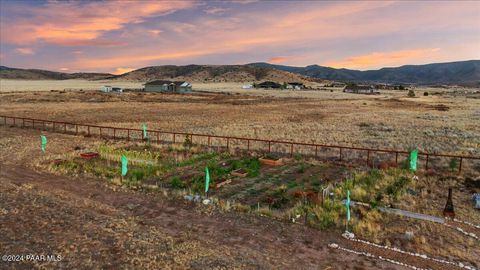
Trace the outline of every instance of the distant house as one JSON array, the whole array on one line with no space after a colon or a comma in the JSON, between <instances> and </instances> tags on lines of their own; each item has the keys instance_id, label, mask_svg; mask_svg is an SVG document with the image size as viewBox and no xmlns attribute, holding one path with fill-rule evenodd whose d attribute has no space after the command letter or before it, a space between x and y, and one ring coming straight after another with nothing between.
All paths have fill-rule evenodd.
<instances>
[{"instance_id":1,"label":"distant house","mask_svg":"<svg viewBox=\"0 0 480 270\"><path fill-rule=\"evenodd\" d=\"M305 85L303 83L297 82L289 82L286 84L286 88L289 89L295 89L297 90L305 88Z\"/></svg>"},{"instance_id":2,"label":"distant house","mask_svg":"<svg viewBox=\"0 0 480 270\"><path fill-rule=\"evenodd\" d=\"M277 89L282 87L282 85L278 83L271 81L266 81L255 85L256 88L275 88Z\"/></svg>"},{"instance_id":3,"label":"distant house","mask_svg":"<svg viewBox=\"0 0 480 270\"><path fill-rule=\"evenodd\" d=\"M148 92L175 92L180 93L191 92L192 90L192 86L189 82L183 81L174 81L158 80L157 80L145 83L145 91Z\"/></svg>"},{"instance_id":4,"label":"distant house","mask_svg":"<svg viewBox=\"0 0 480 270\"><path fill-rule=\"evenodd\" d=\"M122 93L124 89L119 87L114 87L106 85L100 88L100 91L105 92L115 92Z\"/></svg>"},{"instance_id":5,"label":"distant house","mask_svg":"<svg viewBox=\"0 0 480 270\"><path fill-rule=\"evenodd\" d=\"M242 89L249 89L253 88L253 85L251 84L246 84L242 86Z\"/></svg>"},{"instance_id":6,"label":"distant house","mask_svg":"<svg viewBox=\"0 0 480 270\"><path fill-rule=\"evenodd\" d=\"M100 91L105 92L111 92L112 90L112 86L110 86L104 85L106 86L102 86L100 89Z\"/></svg>"},{"instance_id":7,"label":"distant house","mask_svg":"<svg viewBox=\"0 0 480 270\"><path fill-rule=\"evenodd\" d=\"M361 85L349 84L351 85L346 85L343 90L343 92L347 93L366 94L380 94L380 92L376 91L375 91L374 87L366 85Z\"/></svg>"}]
</instances>

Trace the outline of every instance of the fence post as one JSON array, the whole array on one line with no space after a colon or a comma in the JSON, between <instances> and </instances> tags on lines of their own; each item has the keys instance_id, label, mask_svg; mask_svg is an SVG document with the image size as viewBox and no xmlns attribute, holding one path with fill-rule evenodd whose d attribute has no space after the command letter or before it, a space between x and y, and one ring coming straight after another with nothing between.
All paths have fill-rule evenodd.
<instances>
[{"instance_id":1,"label":"fence post","mask_svg":"<svg viewBox=\"0 0 480 270\"><path fill-rule=\"evenodd\" d=\"M250 149L250 140L247 139L247 150L249 153Z\"/></svg>"},{"instance_id":2,"label":"fence post","mask_svg":"<svg viewBox=\"0 0 480 270\"><path fill-rule=\"evenodd\" d=\"M228 151L229 147L229 137L225 138L227 139L227 146L226 146Z\"/></svg>"},{"instance_id":3,"label":"fence post","mask_svg":"<svg viewBox=\"0 0 480 270\"><path fill-rule=\"evenodd\" d=\"M99 128L100 132L100 138L102 138L102 127Z\"/></svg>"},{"instance_id":4,"label":"fence post","mask_svg":"<svg viewBox=\"0 0 480 270\"><path fill-rule=\"evenodd\" d=\"M55 122L53 122L53 132L55 132ZM45 128L45 122L43 122L44 126L44 130Z\"/></svg>"},{"instance_id":5,"label":"fence post","mask_svg":"<svg viewBox=\"0 0 480 270\"><path fill-rule=\"evenodd\" d=\"M130 141L130 129L127 129L127 141Z\"/></svg>"},{"instance_id":6,"label":"fence post","mask_svg":"<svg viewBox=\"0 0 480 270\"><path fill-rule=\"evenodd\" d=\"M87 126L88 136L90 136L90 126Z\"/></svg>"},{"instance_id":7,"label":"fence post","mask_svg":"<svg viewBox=\"0 0 480 270\"><path fill-rule=\"evenodd\" d=\"M75 128L75 135L78 135L78 126L76 123Z\"/></svg>"},{"instance_id":8,"label":"fence post","mask_svg":"<svg viewBox=\"0 0 480 270\"><path fill-rule=\"evenodd\" d=\"M398 165L398 152L396 152L395 159L395 165Z\"/></svg>"},{"instance_id":9,"label":"fence post","mask_svg":"<svg viewBox=\"0 0 480 270\"><path fill-rule=\"evenodd\" d=\"M176 135L177 134L173 133L173 141L174 145L175 143L176 139L175 141L176 137Z\"/></svg>"},{"instance_id":10,"label":"fence post","mask_svg":"<svg viewBox=\"0 0 480 270\"><path fill-rule=\"evenodd\" d=\"M159 132L156 133L157 144L161 143L160 142L159 136Z\"/></svg>"},{"instance_id":11,"label":"fence post","mask_svg":"<svg viewBox=\"0 0 480 270\"><path fill-rule=\"evenodd\" d=\"M67 130L66 129L67 125L68 124L64 123L64 133L67 133Z\"/></svg>"},{"instance_id":12,"label":"fence post","mask_svg":"<svg viewBox=\"0 0 480 270\"><path fill-rule=\"evenodd\" d=\"M291 157L293 157L293 143L291 143L290 154Z\"/></svg>"},{"instance_id":13,"label":"fence post","mask_svg":"<svg viewBox=\"0 0 480 270\"><path fill-rule=\"evenodd\" d=\"M35 119L32 119L32 128L35 128Z\"/></svg>"},{"instance_id":14,"label":"fence post","mask_svg":"<svg viewBox=\"0 0 480 270\"><path fill-rule=\"evenodd\" d=\"M460 175L462 168L462 162L463 158L461 157L460 156L459 168L458 172Z\"/></svg>"},{"instance_id":15,"label":"fence post","mask_svg":"<svg viewBox=\"0 0 480 270\"><path fill-rule=\"evenodd\" d=\"M7 123L7 118L8 117L4 116L4 124L6 127Z\"/></svg>"},{"instance_id":16,"label":"fence post","mask_svg":"<svg viewBox=\"0 0 480 270\"><path fill-rule=\"evenodd\" d=\"M15 127L16 123L16 119L17 118L13 117L13 124Z\"/></svg>"},{"instance_id":17,"label":"fence post","mask_svg":"<svg viewBox=\"0 0 480 270\"><path fill-rule=\"evenodd\" d=\"M268 141L268 153L272 152L271 151L271 141Z\"/></svg>"},{"instance_id":18,"label":"fence post","mask_svg":"<svg viewBox=\"0 0 480 270\"><path fill-rule=\"evenodd\" d=\"M315 148L315 157L318 158L318 145L316 145Z\"/></svg>"},{"instance_id":19,"label":"fence post","mask_svg":"<svg viewBox=\"0 0 480 270\"><path fill-rule=\"evenodd\" d=\"M22 127L25 127L25 118L22 118Z\"/></svg>"},{"instance_id":20,"label":"fence post","mask_svg":"<svg viewBox=\"0 0 480 270\"><path fill-rule=\"evenodd\" d=\"M342 148L340 148L340 155L339 158L341 162L342 160Z\"/></svg>"}]
</instances>

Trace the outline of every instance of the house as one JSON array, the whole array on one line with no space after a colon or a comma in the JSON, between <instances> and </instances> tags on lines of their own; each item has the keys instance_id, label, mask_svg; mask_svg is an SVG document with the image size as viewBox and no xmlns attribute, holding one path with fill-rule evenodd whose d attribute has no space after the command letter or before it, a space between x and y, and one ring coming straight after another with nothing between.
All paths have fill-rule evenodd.
<instances>
[{"instance_id":1,"label":"house","mask_svg":"<svg viewBox=\"0 0 480 270\"><path fill-rule=\"evenodd\" d=\"M253 85L251 84L246 84L242 86L242 89L249 89L253 88Z\"/></svg>"},{"instance_id":2,"label":"house","mask_svg":"<svg viewBox=\"0 0 480 270\"><path fill-rule=\"evenodd\" d=\"M256 88L275 88L277 89L282 87L282 85L278 83L271 81L266 81L255 85Z\"/></svg>"},{"instance_id":3,"label":"house","mask_svg":"<svg viewBox=\"0 0 480 270\"><path fill-rule=\"evenodd\" d=\"M102 86L100 89L100 91L105 92L111 92L112 90L112 86L104 85L106 86Z\"/></svg>"},{"instance_id":4,"label":"house","mask_svg":"<svg viewBox=\"0 0 480 270\"><path fill-rule=\"evenodd\" d=\"M297 90L305 88L305 85L303 83L297 82L289 82L286 84L286 88L289 89L295 89Z\"/></svg>"},{"instance_id":5,"label":"house","mask_svg":"<svg viewBox=\"0 0 480 270\"><path fill-rule=\"evenodd\" d=\"M122 93L124 89L119 87L114 87L106 85L100 88L100 91L108 93L109 92L113 92Z\"/></svg>"},{"instance_id":6,"label":"house","mask_svg":"<svg viewBox=\"0 0 480 270\"><path fill-rule=\"evenodd\" d=\"M347 93L366 94L380 94L380 92L376 91L375 91L374 87L366 85L362 85L350 84L344 87L343 92Z\"/></svg>"},{"instance_id":7,"label":"house","mask_svg":"<svg viewBox=\"0 0 480 270\"><path fill-rule=\"evenodd\" d=\"M143 85L145 86L144 90L148 92L175 92L180 93L191 92L192 90L192 86L189 82L183 81L174 81L160 80L156 80L154 81L148 82Z\"/></svg>"}]
</instances>

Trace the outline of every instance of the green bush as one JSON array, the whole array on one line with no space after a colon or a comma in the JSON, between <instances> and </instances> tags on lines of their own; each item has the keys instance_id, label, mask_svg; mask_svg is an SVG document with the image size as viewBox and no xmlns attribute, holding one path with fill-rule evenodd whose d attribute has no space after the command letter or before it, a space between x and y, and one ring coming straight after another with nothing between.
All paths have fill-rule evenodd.
<instances>
[{"instance_id":1,"label":"green bush","mask_svg":"<svg viewBox=\"0 0 480 270\"><path fill-rule=\"evenodd\" d=\"M458 159L454 158L452 158L449 163L449 168L450 168L452 172L456 170L458 167Z\"/></svg>"},{"instance_id":2,"label":"green bush","mask_svg":"<svg viewBox=\"0 0 480 270\"><path fill-rule=\"evenodd\" d=\"M428 92L423 92L425 93L422 95L427 96L430 94Z\"/></svg>"},{"instance_id":3,"label":"green bush","mask_svg":"<svg viewBox=\"0 0 480 270\"><path fill-rule=\"evenodd\" d=\"M413 90L409 90L408 93L408 97L415 97L415 92Z\"/></svg>"},{"instance_id":4,"label":"green bush","mask_svg":"<svg viewBox=\"0 0 480 270\"><path fill-rule=\"evenodd\" d=\"M183 182L179 176L175 176L170 179L170 183L171 187L177 189L181 189L185 187L185 183Z\"/></svg>"}]
</instances>

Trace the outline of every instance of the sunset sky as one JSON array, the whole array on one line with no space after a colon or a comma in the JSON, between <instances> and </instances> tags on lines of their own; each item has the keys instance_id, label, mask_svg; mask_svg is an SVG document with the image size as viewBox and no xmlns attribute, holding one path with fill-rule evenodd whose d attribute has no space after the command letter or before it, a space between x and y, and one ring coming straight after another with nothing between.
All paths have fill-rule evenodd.
<instances>
[{"instance_id":1,"label":"sunset sky","mask_svg":"<svg viewBox=\"0 0 480 270\"><path fill-rule=\"evenodd\" d=\"M37 1L16 1L0 0L0 65L24 68L37 68L68 72L87 71L119 73L146 66L172 64L178 65L193 64L243 64L253 62L266 62L278 64L301 66L314 64L363 70L383 67L476 59L480 59L480 1L460 2L434 1L375 1L369 2L347 1L343 2L297 1L264 2L251 0L225 1L117 1L87 1L83 2Z\"/></svg>"}]
</instances>

